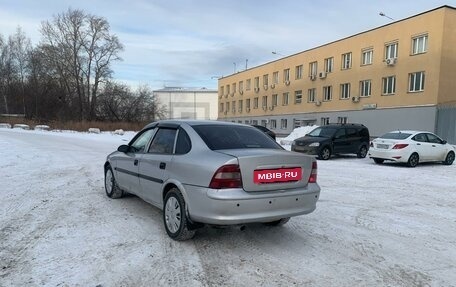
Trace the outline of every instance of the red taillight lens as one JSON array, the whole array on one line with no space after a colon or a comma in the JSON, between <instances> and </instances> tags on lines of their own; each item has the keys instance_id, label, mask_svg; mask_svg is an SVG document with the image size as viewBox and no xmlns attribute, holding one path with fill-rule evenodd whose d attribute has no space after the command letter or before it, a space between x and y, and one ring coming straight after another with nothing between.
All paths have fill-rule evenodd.
<instances>
[{"instance_id":1,"label":"red taillight lens","mask_svg":"<svg viewBox=\"0 0 456 287\"><path fill-rule=\"evenodd\" d=\"M311 173L309 178L308 183L316 183L317 181L317 163L315 160L312 164L312 168Z\"/></svg>"},{"instance_id":2,"label":"red taillight lens","mask_svg":"<svg viewBox=\"0 0 456 287\"><path fill-rule=\"evenodd\" d=\"M239 165L224 165L217 170L214 175L209 185L209 188L216 189L234 188L238 188L242 187L241 173L240 170Z\"/></svg>"},{"instance_id":3,"label":"red taillight lens","mask_svg":"<svg viewBox=\"0 0 456 287\"><path fill-rule=\"evenodd\" d=\"M408 146L408 144L395 144L392 149L402 149Z\"/></svg>"}]
</instances>

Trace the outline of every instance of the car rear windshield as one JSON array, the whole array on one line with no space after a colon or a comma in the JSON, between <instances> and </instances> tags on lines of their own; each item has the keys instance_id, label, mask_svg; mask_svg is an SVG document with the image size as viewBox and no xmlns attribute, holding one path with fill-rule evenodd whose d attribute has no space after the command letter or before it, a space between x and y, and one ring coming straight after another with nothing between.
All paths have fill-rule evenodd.
<instances>
[{"instance_id":1,"label":"car rear windshield","mask_svg":"<svg viewBox=\"0 0 456 287\"><path fill-rule=\"evenodd\" d=\"M198 125L193 127L194 129L211 150L231 149L254 148L281 149L283 148L279 145L267 135L253 127L247 126L223 125Z\"/></svg>"},{"instance_id":2,"label":"car rear windshield","mask_svg":"<svg viewBox=\"0 0 456 287\"><path fill-rule=\"evenodd\" d=\"M379 138L387 139L391 139L402 140L407 138L412 135L409 133L387 133L383 135Z\"/></svg>"}]
</instances>

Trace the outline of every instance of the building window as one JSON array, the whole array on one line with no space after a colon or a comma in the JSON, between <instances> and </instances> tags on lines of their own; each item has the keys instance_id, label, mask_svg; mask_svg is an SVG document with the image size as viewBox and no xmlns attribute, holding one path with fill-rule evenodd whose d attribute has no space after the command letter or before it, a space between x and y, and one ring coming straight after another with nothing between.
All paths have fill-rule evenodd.
<instances>
[{"instance_id":1,"label":"building window","mask_svg":"<svg viewBox=\"0 0 456 287\"><path fill-rule=\"evenodd\" d=\"M323 100L326 101L331 101L332 99L332 86L324 86L323 89Z\"/></svg>"},{"instance_id":2,"label":"building window","mask_svg":"<svg viewBox=\"0 0 456 287\"><path fill-rule=\"evenodd\" d=\"M246 89L247 91L251 90L251 79L247 79L246 82Z\"/></svg>"},{"instance_id":3,"label":"building window","mask_svg":"<svg viewBox=\"0 0 456 287\"><path fill-rule=\"evenodd\" d=\"M254 125L258 125L258 120L252 120L252 124Z\"/></svg>"},{"instance_id":4,"label":"building window","mask_svg":"<svg viewBox=\"0 0 456 287\"><path fill-rule=\"evenodd\" d=\"M317 74L317 63L316 61L314 62L309 63L309 77L315 77Z\"/></svg>"},{"instance_id":5,"label":"building window","mask_svg":"<svg viewBox=\"0 0 456 287\"><path fill-rule=\"evenodd\" d=\"M242 113L243 107L243 100L239 100L238 103L238 109L239 113Z\"/></svg>"},{"instance_id":6,"label":"building window","mask_svg":"<svg viewBox=\"0 0 456 287\"><path fill-rule=\"evenodd\" d=\"M287 119L281 119L281 129L287 129Z\"/></svg>"},{"instance_id":7,"label":"building window","mask_svg":"<svg viewBox=\"0 0 456 287\"><path fill-rule=\"evenodd\" d=\"M340 124L346 124L348 122L348 118L346 117L338 117L337 123L338 122Z\"/></svg>"},{"instance_id":8,"label":"building window","mask_svg":"<svg viewBox=\"0 0 456 287\"><path fill-rule=\"evenodd\" d=\"M227 102L226 104L226 108L225 113L227 113L230 109L230 102Z\"/></svg>"},{"instance_id":9,"label":"building window","mask_svg":"<svg viewBox=\"0 0 456 287\"><path fill-rule=\"evenodd\" d=\"M219 110L219 112L223 112L224 110L224 103L220 103Z\"/></svg>"},{"instance_id":10,"label":"building window","mask_svg":"<svg viewBox=\"0 0 456 287\"><path fill-rule=\"evenodd\" d=\"M273 73L273 84L278 84L279 82L279 72L277 71Z\"/></svg>"},{"instance_id":11,"label":"building window","mask_svg":"<svg viewBox=\"0 0 456 287\"><path fill-rule=\"evenodd\" d=\"M322 117L320 122L321 122L322 127L323 125L327 125L331 122L330 121L329 117Z\"/></svg>"},{"instance_id":12,"label":"building window","mask_svg":"<svg viewBox=\"0 0 456 287\"><path fill-rule=\"evenodd\" d=\"M428 35L420 35L422 36L414 37L412 40L412 54L414 55L424 53L427 51L428 39Z\"/></svg>"},{"instance_id":13,"label":"building window","mask_svg":"<svg viewBox=\"0 0 456 287\"><path fill-rule=\"evenodd\" d=\"M393 58L397 58L398 48L398 43L393 43L391 44L387 44L385 47L385 59Z\"/></svg>"},{"instance_id":14,"label":"building window","mask_svg":"<svg viewBox=\"0 0 456 287\"><path fill-rule=\"evenodd\" d=\"M368 65L372 64L373 58L373 50L371 49L366 50L362 51L362 65Z\"/></svg>"},{"instance_id":15,"label":"building window","mask_svg":"<svg viewBox=\"0 0 456 287\"><path fill-rule=\"evenodd\" d=\"M236 111L236 102L234 101L232 101L232 113L235 113Z\"/></svg>"},{"instance_id":16,"label":"building window","mask_svg":"<svg viewBox=\"0 0 456 287\"><path fill-rule=\"evenodd\" d=\"M261 125L264 127L266 127L267 123L267 120L261 120Z\"/></svg>"},{"instance_id":17,"label":"building window","mask_svg":"<svg viewBox=\"0 0 456 287\"><path fill-rule=\"evenodd\" d=\"M315 102L316 98L316 88L311 88L313 89L308 89L308 97L307 102L311 103Z\"/></svg>"},{"instance_id":18,"label":"building window","mask_svg":"<svg viewBox=\"0 0 456 287\"><path fill-rule=\"evenodd\" d=\"M258 107L258 101L259 101L258 97L254 97L253 106L254 109L257 109Z\"/></svg>"},{"instance_id":19,"label":"building window","mask_svg":"<svg viewBox=\"0 0 456 287\"><path fill-rule=\"evenodd\" d=\"M266 75L263 75L263 84L265 87L266 88L268 87L268 83L269 81L268 76L269 78L268 74L264 74Z\"/></svg>"},{"instance_id":20,"label":"building window","mask_svg":"<svg viewBox=\"0 0 456 287\"><path fill-rule=\"evenodd\" d=\"M284 82L289 82L290 80L290 69L284 69L283 74Z\"/></svg>"},{"instance_id":21,"label":"building window","mask_svg":"<svg viewBox=\"0 0 456 287\"><path fill-rule=\"evenodd\" d=\"M244 122L245 124L249 124L250 121L249 120L245 120Z\"/></svg>"},{"instance_id":22,"label":"building window","mask_svg":"<svg viewBox=\"0 0 456 287\"><path fill-rule=\"evenodd\" d=\"M277 121L275 119L271 119L270 122L270 128L272 129L276 129L277 127Z\"/></svg>"},{"instance_id":23,"label":"building window","mask_svg":"<svg viewBox=\"0 0 456 287\"><path fill-rule=\"evenodd\" d=\"M259 89L259 85L260 81L259 82L259 77L255 77L254 80L254 87L255 89Z\"/></svg>"},{"instance_id":24,"label":"building window","mask_svg":"<svg viewBox=\"0 0 456 287\"><path fill-rule=\"evenodd\" d=\"M272 97L272 106L277 106L278 104L278 96L277 94L273 94Z\"/></svg>"},{"instance_id":25,"label":"building window","mask_svg":"<svg viewBox=\"0 0 456 287\"><path fill-rule=\"evenodd\" d=\"M297 90L299 91L295 91L295 104L300 104L302 101L302 90Z\"/></svg>"},{"instance_id":26,"label":"building window","mask_svg":"<svg viewBox=\"0 0 456 287\"><path fill-rule=\"evenodd\" d=\"M250 110L251 106L250 103L250 99L246 99L246 110Z\"/></svg>"},{"instance_id":27,"label":"building window","mask_svg":"<svg viewBox=\"0 0 456 287\"><path fill-rule=\"evenodd\" d=\"M364 81L360 81L360 96L362 97L366 97L371 96L371 80L362 80Z\"/></svg>"},{"instance_id":28,"label":"building window","mask_svg":"<svg viewBox=\"0 0 456 287\"><path fill-rule=\"evenodd\" d=\"M239 92L242 93L244 88L244 84L243 86L244 82L242 81L240 81L239 84Z\"/></svg>"},{"instance_id":29,"label":"building window","mask_svg":"<svg viewBox=\"0 0 456 287\"><path fill-rule=\"evenodd\" d=\"M352 64L352 54L351 52L349 53L342 54L342 69L350 69Z\"/></svg>"},{"instance_id":30,"label":"building window","mask_svg":"<svg viewBox=\"0 0 456 287\"><path fill-rule=\"evenodd\" d=\"M345 83L340 85L340 98L343 99L349 99L350 97L350 83Z\"/></svg>"},{"instance_id":31,"label":"building window","mask_svg":"<svg viewBox=\"0 0 456 287\"><path fill-rule=\"evenodd\" d=\"M287 92L285 93L283 93L282 101L282 105L285 106L287 106L289 102L289 93Z\"/></svg>"},{"instance_id":32,"label":"building window","mask_svg":"<svg viewBox=\"0 0 456 287\"><path fill-rule=\"evenodd\" d=\"M424 91L425 72L416 72L414 73L410 73L409 76L409 92L417 92Z\"/></svg>"},{"instance_id":33,"label":"building window","mask_svg":"<svg viewBox=\"0 0 456 287\"><path fill-rule=\"evenodd\" d=\"M395 76L391 76L383 78L383 82L382 95L391 95L395 93L395 88L396 80Z\"/></svg>"},{"instance_id":34,"label":"building window","mask_svg":"<svg viewBox=\"0 0 456 287\"><path fill-rule=\"evenodd\" d=\"M220 97L224 96L225 95L224 92L224 86L221 86L220 89Z\"/></svg>"},{"instance_id":35,"label":"building window","mask_svg":"<svg viewBox=\"0 0 456 287\"><path fill-rule=\"evenodd\" d=\"M262 107L263 109L267 108L267 96L263 96L262 99Z\"/></svg>"},{"instance_id":36,"label":"building window","mask_svg":"<svg viewBox=\"0 0 456 287\"><path fill-rule=\"evenodd\" d=\"M232 86L232 92L233 94L236 93L236 83L233 83Z\"/></svg>"},{"instance_id":37,"label":"building window","mask_svg":"<svg viewBox=\"0 0 456 287\"><path fill-rule=\"evenodd\" d=\"M332 57L330 58L326 58L325 61L325 72L327 73L331 73L333 71L334 63L334 58Z\"/></svg>"},{"instance_id":38,"label":"building window","mask_svg":"<svg viewBox=\"0 0 456 287\"><path fill-rule=\"evenodd\" d=\"M302 79L302 77L303 65L298 65L300 66L296 66L295 69L295 78L298 79Z\"/></svg>"},{"instance_id":39,"label":"building window","mask_svg":"<svg viewBox=\"0 0 456 287\"><path fill-rule=\"evenodd\" d=\"M226 85L226 90L228 96L230 93L230 85Z\"/></svg>"}]
</instances>

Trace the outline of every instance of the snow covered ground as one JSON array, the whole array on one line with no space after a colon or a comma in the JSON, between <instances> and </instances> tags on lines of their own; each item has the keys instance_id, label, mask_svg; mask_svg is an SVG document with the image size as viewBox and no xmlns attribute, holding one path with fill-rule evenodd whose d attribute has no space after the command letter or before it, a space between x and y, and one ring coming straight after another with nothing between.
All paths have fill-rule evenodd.
<instances>
[{"instance_id":1,"label":"snow covered ground","mask_svg":"<svg viewBox=\"0 0 456 287\"><path fill-rule=\"evenodd\" d=\"M310 214L294 218L284 227L269 227L258 224L249 225L244 231L234 227L221 229L206 227L198 231L193 241L176 242L167 237L162 222L162 212L133 196L113 201L105 196L103 185L103 165L106 155L131 138L133 133L122 135L35 131L0 129L0 286L456 286L456 165L426 164L411 168L393 164L375 165L372 160L346 156L318 162L318 181L322 189L316 211Z\"/></svg>"}]
</instances>

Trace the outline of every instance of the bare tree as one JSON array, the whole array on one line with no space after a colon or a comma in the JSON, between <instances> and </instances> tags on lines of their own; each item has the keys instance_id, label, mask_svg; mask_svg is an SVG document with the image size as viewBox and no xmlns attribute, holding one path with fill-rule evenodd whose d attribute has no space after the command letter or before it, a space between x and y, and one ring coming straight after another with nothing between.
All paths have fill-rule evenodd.
<instances>
[{"instance_id":1,"label":"bare tree","mask_svg":"<svg viewBox=\"0 0 456 287\"><path fill-rule=\"evenodd\" d=\"M41 42L47 58L47 63L52 65L60 78L66 90L69 97L77 99L79 119L86 119L90 120L94 118L94 114L97 103L98 92L100 84L111 77L111 71L110 66L112 61L120 60L119 54L124 48L116 36L110 34L108 22L103 18L87 14L81 10L75 10L69 9L66 13L60 14L54 17L53 21L43 21L41 31L43 37Z\"/></svg>"}]
</instances>

